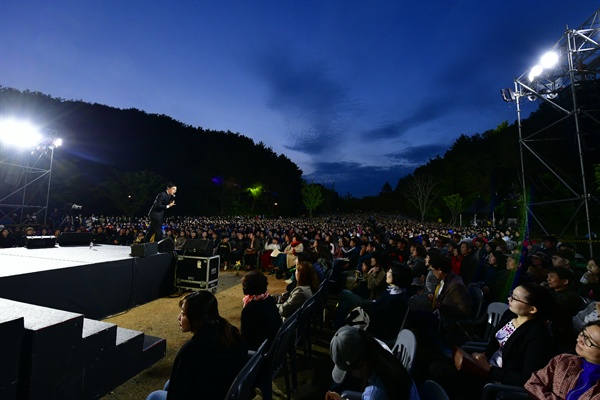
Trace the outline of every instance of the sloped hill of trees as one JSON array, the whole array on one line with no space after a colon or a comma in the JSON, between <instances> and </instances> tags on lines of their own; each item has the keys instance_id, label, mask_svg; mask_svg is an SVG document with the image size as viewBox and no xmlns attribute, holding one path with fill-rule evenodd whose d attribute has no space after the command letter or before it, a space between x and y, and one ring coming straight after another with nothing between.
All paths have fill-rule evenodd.
<instances>
[{"instance_id":1,"label":"sloped hill of trees","mask_svg":"<svg viewBox=\"0 0 600 400\"><path fill-rule=\"evenodd\" d=\"M58 131L66 144L58 150L53 170L50 209L70 202L76 202L97 213L140 215L146 212L154 197L167 181L173 181L179 186L176 213L182 215L232 215L237 214L298 215L306 213L302 200L302 170L284 155L277 154L268 146L237 133L206 130L186 125L165 115L149 114L136 109L123 110L103 105L56 98L40 93L0 87L0 114L15 116ZM539 109L522 121L523 131L529 134L542 130L541 134L528 144L538 153L523 152L526 168L522 171L517 123L505 122L483 133L460 136L444 154L415 169L412 174L399 178L395 186L387 182L378 196L357 199L349 195L342 198L332 190L321 186L323 198L315 213L362 212L392 212L422 219L450 221L477 201L493 208L496 218L520 217L523 203L523 171L529 187L529 201L540 202L569 197L573 194L541 163L540 159L559 172L576 191L581 187L581 168L572 118L564 121L562 115L544 102ZM597 195L597 183L594 179L594 164L600 164L599 127L592 122L583 120L586 141L583 150L589 194ZM425 211L416 203L412 194L421 178L430 188L430 202ZM575 201L571 207L556 207L548 212L553 217L567 220L578 205Z\"/></svg>"},{"instance_id":2,"label":"sloped hill of trees","mask_svg":"<svg viewBox=\"0 0 600 400\"><path fill-rule=\"evenodd\" d=\"M179 187L177 213L181 215L208 215L273 212L278 215L295 214L301 207L301 169L285 156L277 154L263 143L256 143L251 139L236 133L206 130L185 125L165 115L152 115L136 109L123 110L103 105L55 98L44 94L0 87L0 112L4 115L11 115L57 131L66 144L56 152L53 171L50 207L60 207L67 202L75 202L99 213L111 213L124 212L128 214L145 213L153 198L167 181L174 181ZM250 193L249 188L261 188Z\"/></svg>"}]
</instances>

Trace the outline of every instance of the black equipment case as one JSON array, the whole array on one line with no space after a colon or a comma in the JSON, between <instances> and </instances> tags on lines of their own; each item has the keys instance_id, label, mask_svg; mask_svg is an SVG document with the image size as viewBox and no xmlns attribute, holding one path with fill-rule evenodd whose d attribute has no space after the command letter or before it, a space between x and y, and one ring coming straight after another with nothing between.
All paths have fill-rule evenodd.
<instances>
[{"instance_id":1,"label":"black equipment case","mask_svg":"<svg viewBox=\"0 0 600 400\"><path fill-rule=\"evenodd\" d=\"M184 255L178 255L175 271L175 286L180 289L203 290L212 290L213 293L217 291L220 261L220 256L204 257L199 257Z\"/></svg>"}]
</instances>

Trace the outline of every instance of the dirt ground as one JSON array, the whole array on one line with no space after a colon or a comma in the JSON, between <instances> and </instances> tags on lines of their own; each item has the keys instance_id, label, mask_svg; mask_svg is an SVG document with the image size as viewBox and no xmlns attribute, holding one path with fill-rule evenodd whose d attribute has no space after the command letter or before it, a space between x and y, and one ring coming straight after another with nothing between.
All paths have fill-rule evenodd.
<instances>
[{"instance_id":1,"label":"dirt ground","mask_svg":"<svg viewBox=\"0 0 600 400\"><path fill-rule=\"evenodd\" d=\"M150 392L162 388L169 375L176 354L181 346L190 338L189 333L181 333L178 328L177 317L179 313L178 303L183 294L176 293L169 297L161 298L118 315L107 318L103 321L114 323L121 327L141 331L149 335L167 339L167 347L165 357L150 367L104 396L103 400L136 400L145 399ZM220 314L231 323L239 328L243 294L241 280L244 273L229 270L220 272L218 289L216 295L219 305ZM313 393L296 393L293 398L324 398L322 394L316 395L312 386L314 368L304 372L309 376L299 376L299 381L305 383L308 387L298 392L307 391ZM268 276L269 280L268 290L272 294L284 293L286 284L283 280L278 280L273 276ZM322 351L320 355L317 348L316 356L327 359L326 350ZM281 394L275 386L274 397L278 398ZM327 378L322 383L326 384Z\"/></svg>"}]
</instances>

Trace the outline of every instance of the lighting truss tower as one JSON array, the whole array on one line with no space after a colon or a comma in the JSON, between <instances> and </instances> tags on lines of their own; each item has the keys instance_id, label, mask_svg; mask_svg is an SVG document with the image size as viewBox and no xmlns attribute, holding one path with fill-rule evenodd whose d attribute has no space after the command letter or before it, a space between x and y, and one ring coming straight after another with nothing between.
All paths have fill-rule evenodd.
<instances>
[{"instance_id":1,"label":"lighting truss tower","mask_svg":"<svg viewBox=\"0 0 600 400\"><path fill-rule=\"evenodd\" d=\"M590 207L592 199L588 188L590 183L586 177L593 177L592 164L600 162L600 72L600 8L578 29L567 29L563 35L550 50L558 55L558 62L552 67L536 66L514 80L514 90L502 90L505 101L515 101L519 134L522 188L528 214L541 228L545 233L549 233L538 212L543 205L572 206L574 211L568 223L562 226L561 237L571 226L580 237L580 225L584 222L590 254L593 255ZM530 162L539 163L554 176L570 195L568 197L541 202L527 201L529 184L527 170L531 166ZM547 122L546 126L523 127L521 116L521 102L525 99L532 101L538 99L546 103L558 112L558 118ZM565 156L571 156L574 163L578 163L580 177L573 179L573 173L566 175L560 169L555 167L553 160L546 158L537 146L543 141L554 141L555 145L561 146ZM562 137L550 137L550 132L562 131ZM533 161L525 160L525 153L533 154Z\"/></svg>"},{"instance_id":2,"label":"lighting truss tower","mask_svg":"<svg viewBox=\"0 0 600 400\"><path fill-rule=\"evenodd\" d=\"M46 224L48 216L48 208L52 169L57 132L47 129L43 132L47 135L35 145L25 150L15 150L4 145L0 145L0 223L22 225Z\"/></svg>"}]
</instances>

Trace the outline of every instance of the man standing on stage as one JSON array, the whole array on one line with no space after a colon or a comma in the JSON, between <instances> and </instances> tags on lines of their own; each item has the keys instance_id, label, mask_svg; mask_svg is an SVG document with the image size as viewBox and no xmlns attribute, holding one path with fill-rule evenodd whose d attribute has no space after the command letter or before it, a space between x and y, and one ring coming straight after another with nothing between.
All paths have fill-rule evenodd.
<instances>
[{"instance_id":1,"label":"man standing on stage","mask_svg":"<svg viewBox=\"0 0 600 400\"><path fill-rule=\"evenodd\" d=\"M166 190L158 194L148 214L151 221L145 237L145 242L148 243L154 234L154 242L159 242L162 238L162 222L165 210L175 205L174 199L177 188L173 183L168 183Z\"/></svg>"}]
</instances>

